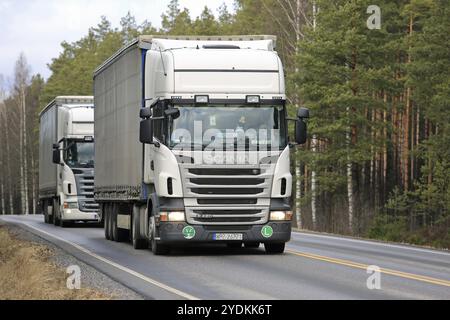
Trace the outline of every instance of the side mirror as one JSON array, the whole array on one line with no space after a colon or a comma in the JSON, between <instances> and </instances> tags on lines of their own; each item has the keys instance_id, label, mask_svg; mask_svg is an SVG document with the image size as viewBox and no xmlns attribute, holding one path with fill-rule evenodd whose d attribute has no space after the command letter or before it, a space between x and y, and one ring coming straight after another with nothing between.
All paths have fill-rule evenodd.
<instances>
[{"instance_id":1,"label":"side mirror","mask_svg":"<svg viewBox=\"0 0 450 320\"><path fill-rule=\"evenodd\" d=\"M140 124L140 136L139 138L141 143L146 144L153 144L153 121L150 117L146 119L141 121Z\"/></svg>"},{"instance_id":2,"label":"side mirror","mask_svg":"<svg viewBox=\"0 0 450 320\"><path fill-rule=\"evenodd\" d=\"M60 164L61 162L60 152L59 147L58 149L54 149L53 152L53 163L56 164Z\"/></svg>"},{"instance_id":3,"label":"side mirror","mask_svg":"<svg viewBox=\"0 0 450 320\"><path fill-rule=\"evenodd\" d=\"M297 144L302 144L306 143L307 139L307 125L302 119L298 119L296 122L295 129L295 139Z\"/></svg>"},{"instance_id":4,"label":"side mirror","mask_svg":"<svg viewBox=\"0 0 450 320\"><path fill-rule=\"evenodd\" d=\"M151 117L152 115L152 113L151 108L141 108L140 111L140 118L142 119L146 119Z\"/></svg>"},{"instance_id":5,"label":"side mirror","mask_svg":"<svg viewBox=\"0 0 450 320\"><path fill-rule=\"evenodd\" d=\"M176 108L171 108L166 110L165 111L165 115L168 117L173 117L171 118L175 119L179 118L180 114L180 110Z\"/></svg>"},{"instance_id":6,"label":"side mirror","mask_svg":"<svg viewBox=\"0 0 450 320\"><path fill-rule=\"evenodd\" d=\"M298 109L297 117L301 119L306 119L310 117L309 113L309 109L305 108L304 109L303 107Z\"/></svg>"}]
</instances>

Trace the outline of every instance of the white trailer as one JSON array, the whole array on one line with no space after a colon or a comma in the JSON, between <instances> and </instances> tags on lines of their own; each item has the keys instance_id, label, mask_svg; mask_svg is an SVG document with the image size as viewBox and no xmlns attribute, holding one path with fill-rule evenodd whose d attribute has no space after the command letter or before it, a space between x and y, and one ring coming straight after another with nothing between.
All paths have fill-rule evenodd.
<instances>
[{"instance_id":1,"label":"white trailer","mask_svg":"<svg viewBox=\"0 0 450 320\"><path fill-rule=\"evenodd\" d=\"M155 254L167 253L171 247L191 243L221 242L233 247L257 247L263 242L268 253L280 253L284 251L285 243L290 240L292 215L290 203L292 179L289 158L290 146L294 145L288 142L285 87L282 63L275 50L276 38L272 36L182 37L142 36L120 50L94 72L95 128L95 196L105 221L105 237L117 241L131 240L135 248L151 247ZM306 139L306 125L303 119L309 117L308 109L301 108L296 119L296 141L303 144Z\"/></svg>"},{"instance_id":2,"label":"white trailer","mask_svg":"<svg viewBox=\"0 0 450 320\"><path fill-rule=\"evenodd\" d=\"M58 96L40 113L39 184L39 193L40 205L46 223L51 223L65 227L72 222L82 221L86 222L91 221L100 222L101 218L98 213L98 205L94 200L93 192L94 184L94 110L93 96Z\"/></svg>"}]
</instances>

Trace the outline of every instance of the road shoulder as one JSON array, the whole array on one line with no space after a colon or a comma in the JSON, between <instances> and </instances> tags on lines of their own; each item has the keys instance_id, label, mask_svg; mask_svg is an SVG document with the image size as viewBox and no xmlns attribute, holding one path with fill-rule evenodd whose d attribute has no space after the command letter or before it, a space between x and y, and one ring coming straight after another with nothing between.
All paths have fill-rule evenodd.
<instances>
[{"instance_id":1,"label":"road shoulder","mask_svg":"<svg viewBox=\"0 0 450 320\"><path fill-rule=\"evenodd\" d=\"M48 249L51 253L49 256L50 263L54 265L64 273L69 266L78 266L81 272L81 287L90 289L100 293L98 298L103 299L106 297L119 300L141 300L145 298L91 266L78 259L53 243L41 237L30 231L25 227L20 224L18 224L1 221L0 226L8 229L12 238L30 244L30 246L35 245Z\"/></svg>"}]
</instances>

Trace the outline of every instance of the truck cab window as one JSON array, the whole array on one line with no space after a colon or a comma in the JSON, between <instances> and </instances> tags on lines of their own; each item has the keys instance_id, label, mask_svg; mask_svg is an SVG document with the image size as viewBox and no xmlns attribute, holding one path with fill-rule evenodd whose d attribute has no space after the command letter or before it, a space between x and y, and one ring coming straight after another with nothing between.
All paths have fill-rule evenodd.
<instances>
[{"instance_id":1,"label":"truck cab window","mask_svg":"<svg viewBox=\"0 0 450 320\"><path fill-rule=\"evenodd\" d=\"M64 161L69 167L74 168L90 168L94 167L94 142L88 142L72 140L67 140L64 155Z\"/></svg>"},{"instance_id":2,"label":"truck cab window","mask_svg":"<svg viewBox=\"0 0 450 320\"><path fill-rule=\"evenodd\" d=\"M196 147L200 144L204 147L211 143L208 132L217 132L216 141L221 141L225 144L233 143L241 134L245 136L247 147L271 149L271 147L285 149L287 142L287 136L285 110L285 106L235 106L211 105L202 107L184 106L176 106L180 111L180 117L172 121L171 128L171 137L170 146L173 148L180 144L191 143ZM202 130L201 141L194 141L201 136L195 136L194 132Z\"/></svg>"},{"instance_id":3,"label":"truck cab window","mask_svg":"<svg viewBox=\"0 0 450 320\"><path fill-rule=\"evenodd\" d=\"M160 141L161 143L165 143L164 121L165 120L155 120L154 119L153 124L154 137ZM162 117L164 114L163 105L159 104L153 108L153 116L156 117Z\"/></svg>"}]
</instances>

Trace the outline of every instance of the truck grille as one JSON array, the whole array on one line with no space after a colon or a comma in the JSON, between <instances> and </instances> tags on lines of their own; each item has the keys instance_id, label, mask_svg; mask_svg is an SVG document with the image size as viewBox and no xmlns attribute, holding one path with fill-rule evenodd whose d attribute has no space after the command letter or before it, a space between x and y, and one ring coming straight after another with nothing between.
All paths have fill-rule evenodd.
<instances>
[{"instance_id":1,"label":"truck grille","mask_svg":"<svg viewBox=\"0 0 450 320\"><path fill-rule=\"evenodd\" d=\"M224 224L228 225L241 224L247 224L266 223L268 215L268 208L250 209L252 208L246 209L242 207L227 207L226 209L218 207L206 207L200 209L186 208L187 219L189 224Z\"/></svg>"},{"instance_id":2,"label":"truck grille","mask_svg":"<svg viewBox=\"0 0 450 320\"><path fill-rule=\"evenodd\" d=\"M224 167L179 163L183 184L187 222L191 224L212 225L240 225L263 224L268 222L271 188L274 167L272 165L236 166L231 165Z\"/></svg>"},{"instance_id":3,"label":"truck grille","mask_svg":"<svg viewBox=\"0 0 450 320\"><path fill-rule=\"evenodd\" d=\"M79 210L85 212L97 212L99 208L99 204L95 202L94 197L94 174L93 169L75 169L74 173L77 186L77 190Z\"/></svg>"}]
</instances>

